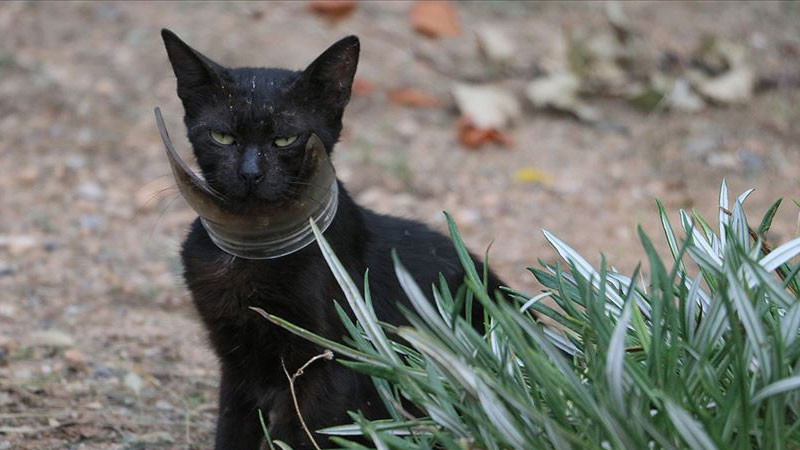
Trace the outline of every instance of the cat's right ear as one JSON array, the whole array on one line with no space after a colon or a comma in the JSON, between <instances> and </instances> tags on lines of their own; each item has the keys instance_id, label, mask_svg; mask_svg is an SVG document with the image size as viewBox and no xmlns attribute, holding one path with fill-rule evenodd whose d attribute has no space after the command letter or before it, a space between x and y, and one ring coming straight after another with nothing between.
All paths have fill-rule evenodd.
<instances>
[{"instance_id":1,"label":"cat's right ear","mask_svg":"<svg viewBox=\"0 0 800 450\"><path fill-rule=\"evenodd\" d=\"M184 92L218 83L224 69L219 65L192 48L171 31L167 29L162 29L161 33L170 62L177 79L179 96Z\"/></svg>"}]
</instances>

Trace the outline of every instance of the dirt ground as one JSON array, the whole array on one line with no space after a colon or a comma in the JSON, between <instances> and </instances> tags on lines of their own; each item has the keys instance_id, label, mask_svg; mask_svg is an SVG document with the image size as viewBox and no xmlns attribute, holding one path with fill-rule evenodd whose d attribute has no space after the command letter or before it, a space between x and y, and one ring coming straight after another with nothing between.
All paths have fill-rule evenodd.
<instances>
[{"instance_id":1,"label":"dirt ground","mask_svg":"<svg viewBox=\"0 0 800 450\"><path fill-rule=\"evenodd\" d=\"M765 90L743 105L710 108L698 113L643 113L616 99L590 99L614 126L589 126L566 116L527 107L510 133L515 143L510 149L490 145L476 151L465 150L456 138L456 114L449 92L462 75L448 67L466 67L478 60L472 30L487 24L503 28L517 44L519 67L532 67L559 44L564 29L605 23L600 4L457 3L462 35L433 41L414 31L408 21L410 2L361 3L351 16L335 24L314 15L304 3L0 3L0 449L210 448L215 418L216 364L180 279L179 245L194 214L176 194L154 123L152 108L160 104L177 144L189 159L174 78L157 31L167 26L196 48L224 64L303 67L337 38L353 32L361 37L362 51L358 79L377 88L355 96L346 114L345 134L334 155L338 174L362 206L414 218L444 230L443 209L453 213L472 249L481 253L491 241L493 267L515 288L535 292L536 286L524 268L555 257L539 230L550 229L596 263L602 253L625 273L641 259L635 228L639 223L663 246L653 198L660 197L676 221L678 208L695 208L713 220L719 183L725 176L733 194L757 187L745 208L756 221L776 197L797 198L800 182L800 92L795 85ZM759 74L800 73L800 6L787 3L664 3L623 4L633 24L662 51L688 54L706 33L744 45ZM390 102L385 90L403 87L422 89L445 102L441 108L409 108ZM771 238L783 242L796 234L797 208L788 201L777 218ZM550 176L544 183L522 183L513 177L519 167L535 167ZM518 93L530 78L524 70L497 82Z\"/></svg>"}]
</instances>

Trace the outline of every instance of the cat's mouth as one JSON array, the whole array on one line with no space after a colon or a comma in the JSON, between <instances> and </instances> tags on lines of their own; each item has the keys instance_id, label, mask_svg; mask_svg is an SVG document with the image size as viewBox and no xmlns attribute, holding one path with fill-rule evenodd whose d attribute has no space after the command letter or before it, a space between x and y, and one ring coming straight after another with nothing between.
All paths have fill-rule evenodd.
<instances>
[{"instance_id":1,"label":"cat's mouth","mask_svg":"<svg viewBox=\"0 0 800 450\"><path fill-rule=\"evenodd\" d=\"M296 190L295 195L280 202L264 202L243 209L241 203L228 198L213 188L189 168L175 150L168 133L159 108L155 108L155 115L157 124L177 186L185 200L198 214L211 239L223 250L233 255L251 259L275 258L300 250L315 240L309 223L313 220L323 232L331 223L335 215L338 203L338 185L334 170L322 141L313 133L308 139L302 168L307 174L306 182Z\"/></svg>"}]
</instances>

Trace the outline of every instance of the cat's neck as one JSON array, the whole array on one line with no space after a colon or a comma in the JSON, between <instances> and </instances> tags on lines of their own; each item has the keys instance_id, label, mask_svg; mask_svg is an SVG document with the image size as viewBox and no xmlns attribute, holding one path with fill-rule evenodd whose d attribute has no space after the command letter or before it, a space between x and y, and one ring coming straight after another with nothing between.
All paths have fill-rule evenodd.
<instances>
[{"instance_id":1,"label":"cat's neck","mask_svg":"<svg viewBox=\"0 0 800 450\"><path fill-rule=\"evenodd\" d=\"M337 198L338 205L333 219L323 234L330 245L343 264L349 269L356 267L365 244L368 238L368 231L365 227L361 208L354 202L341 182L337 180L338 187ZM260 266L265 263L273 263L281 265L290 264L306 258L318 258L322 257L318 242L314 239L310 244L295 251L276 258L258 259L242 258L225 251L223 247L215 243L215 247L225 255L230 262L236 261L237 265L243 264ZM207 228L203 227L203 231L210 241L215 241Z\"/></svg>"},{"instance_id":2,"label":"cat's neck","mask_svg":"<svg viewBox=\"0 0 800 450\"><path fill-rule=\"evenodd\" d=\"M324 236L335 252L341 258L344 254L361 255L365 243L368 238L361 209L353 200L340 181L338 181L338 206L336 214L329 228L325 231ZM316 241L302 250L310 251L314 254L322 254ZM351 261L341 261L347 265Z\"/></svg>"}]
</instances>

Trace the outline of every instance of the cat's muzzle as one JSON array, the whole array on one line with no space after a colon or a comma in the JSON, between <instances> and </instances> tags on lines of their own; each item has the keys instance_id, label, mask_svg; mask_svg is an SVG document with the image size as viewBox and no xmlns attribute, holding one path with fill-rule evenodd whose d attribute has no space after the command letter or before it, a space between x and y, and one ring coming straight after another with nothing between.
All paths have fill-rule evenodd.
<instances>
[{"instance_id":1,"label":"cat's muzzle","mask_svg":"<svg viewBox=\"0 0 800 450\"><path fill-rule=\"evenodd\" d=\"M217 192L203 179L191 170L176 152L169 136L159 108L155 108L155 115L157 124L177 186L187 203L196 211L211 239L223 251L242 258L255 259L277 258L296 252L315 240L310 224L311 218L323 233L335 218L338 203L338 185L333 167L323 143L316 135L312 134L307 141L302 169L306 176L292 200L281 205L267 205L244 213L237 210L225 196Z\"/></svg>"}]
</instances>

